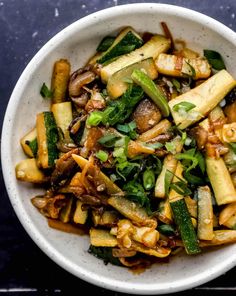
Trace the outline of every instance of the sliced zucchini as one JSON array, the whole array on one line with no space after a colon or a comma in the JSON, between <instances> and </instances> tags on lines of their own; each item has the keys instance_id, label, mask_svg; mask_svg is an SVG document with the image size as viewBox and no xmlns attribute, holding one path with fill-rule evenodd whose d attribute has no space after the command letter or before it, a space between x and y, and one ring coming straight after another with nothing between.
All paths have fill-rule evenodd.
<instances>
[{"instance_id":1,"label":"sliced zucchini","mask_svg":"<svg viewBox=\"0 0 236 296\"><path fill-rule=\"evenodd\" d=\"M205 79L209 77L211 73L211 69L210 65L206 59L200 57L198 58L185 58L173 55L162 53L157 57L155 61L158 72L162 74L177 77L181 77L192 76L192 68L193 68L195 72L194 73L193 79ZM177 66L179 63L180 67Z\"/></svg>"},{"instance_id":2,"label":"sliced zucchini","mask_svg":"<svg viewBox=\"0 0 236 296\"><path fill-rule=\"evenodd\" d=\"M39 163L42 168L49 168L54 166L55 162L55 161L58 157L58 152L56 144L57 144L58 138L58 133L56 123L52 112L44 112L37 114L36 127L37 131L38 153L38 159Z\"/></svg>"},{"instance_id":3,"label":"sliced zucchini","mask_svg":"<svg viewBox=\"0 0 236 296\"><path fill-rule=\"evenodd\" d=\"M73 203L73 199L71 196L67 202L66 206L62 208L62 210L60 212L59 219L64 223L68 223L70 220L72 209Z\"/></svg>"},{"instance_id":4,"label":"sliced zucchini","mask_svg":"<svg viewBox=\"0 0 236 296\"><path fill-rule=\"evenodd\" d=\"M114 208L124 216L131 220L139 225L151 226L156 225L156 220L148 216L148 215L144 208L142 208L137 204L129 200L124 197L117 196L113 196L108 199L108 204L112 206Z\"/></svg>"},{"instance_id":5,"label":"sliced zucchini","mask_svg":"<svg viewBox=\"0 0 236 296\"><path fill-rule=\"evenodd\" d=\"M183 175L183 167L180 161L178 161L175 172L174 171L174 176L172 180L172 184L173 182L177 182L181 179L182 180L184 180ZM179 193L173 189L171 189L169 193L169 200L170 202L176 200L180 198L183 198L183 196Z\"/></svg>"},{"instance_id":6,"label":"sliced zucchini","mask_svg":"<svg viewBox=\"0 0 236 296\"><path fill-rule=\"evenodd\" d=\"M36 157L38 148L37 139L37 133L36 128L34 128L29 132L23 137L22 137L20 141L22 148L26 155L33 158L34 157Z\"/></svg>"},{"instance_id":7,"label":"sliced zucchini","mask_svg":"<svg viewBox=\"0 0 236 296\"><path fill-rule=\"evenodd\" d=\"M173 220L173 217L170 205L169 199L167 197L166 199L160 202L158 208L158 219L162 222L166 224L172 224Z\"/></svg>"},{"instance_id":8,"label":"sliced zucchini","mask_svg":"<svg viewBox=\"0 0 236 296\"><path fill-rule=\"evenodd\" d=\"M111 234L110 233L108 230L99 229L91 228L90 231L90 241L91 245L99 247L113 247L117 246L118 243L116 237Z\"/></svg>"},{"instance_id":9,"label":"sliced zucchini","mask_svg":"<svg viewBox=\"0 0 236 296\"><path fill-rule=\"evenodd\" d=\"M191 217L196 218L198 217L198 210L197 201L188 196L186 197L184 197L188 210L191 216Z\"/></svg>"},{"instance_id":10,"label":"sliced zucchini","mask_svg":"<svg viewBox=\"0 0 236 296\"><path fill-rule=\"evenodd\" d=\"M208 186L200 187L199 187L197 191L198 195L198 229L197 234L199 239L202 240L212 240L214 236L213 229L213 209L211 192Z\"/></svg>"},{"instance_id":11,"label":"sliced zucchini","mask_svg":"<svg viewBox=\"0 0 236 296\"><path fill-rule=\"evenodd\" d=\"M83 210L82 208L83 204L79 199L76 203L76 207L73 217L73 221L77 224L85 224L88 216L88 210Z\"/></svg>"},{"instance_id":12,"label":"sliced zucchini","mask_svg":"<svg viewBox=\"0 0 236 296\"><path fill-rule=\"evenodd\" d=\"M122 191L115 183L111 181L109 177L107 177L104 173L99 170L97 173L98 173L97 179L98 178L101 182L101 183L106 185L106 189L107 193L111 195L114 194L122 193ZM73 159L75 160L82 170L84 167L88 162L88 160L78 155L74 154L72 154ZM88 169L92 169L94 168L90 168Z\"/></svg>"},{"instance_id":13,"label":"sliced zucchini","mask_svg":"<svg viewBox=\"0 0 236 296\"><path fill-rule=\"evenodd\" d=\"M53 70L51 85L51 89L53 93L52 99L52 103L59 103L65 101L66 97L66 94L68 83L70 76L70 64L68 60L62 59L60 60L55 62Z\"/></svg>"},{"instance_id":14,"label":"sliced zucchini","mask_svg":"<svg viewBox=\"0 0 236 296\"><path fill-rule=\"evenodd\" d=\"M170 129L171 125L170 121L166 120L168 119L163 119L152 128L147 131L143 133L138 137L138 141L145 142L149 141L153 139L159 135L165 133Z\"/></svg>"},{"instance_id":15,"label":"sliced zucchini","mask_svg":"<svg viewBox=\"0 0 236 296\"><path fill-rule=\"evenodd\" d=\"M155 190L155 197L162 198L163 198L166 196L165 187L165 182L166 172L169 171L174 174L175 171L177 166L178 161L176 160L172 154L170 154L165 157L163 165L162 170L156 181Z\"/></svg>"},{"instance_id":16,"label":"sliced zucchini","mask_svg":"<svg viewBox=\"0 0 236 296\"><path fill-rule=\"evenodd\" d=\"M97 63L102 64L106 63L111 60L121 55L126 54L141 46L142 46L143 42L142 38L130 27L128 27L121 31L112 44L103 54L97 61Z\"/></svg>"},{"instance_id":17,"label":"sliced zucchini","mask_svg":"<svg viewBox=\"0 0 236 296\"><path fill-rule=\"evenodd\" d=\"M21 181L24 181L34 183L44 183L48 181L48 177L46 177L44 173L38 168L36 159L34 158L29 158L31 159L26 159L21 161L17 164L15 168L16 178Z\"/></svg>"},{"instance_id":18,"label":"sliced zucchini","mask_svg":"<svg viewBox=\"0 0 236 296\"><path fill-rule=\"evenodd\" d=\"M223 210L220 212L219 219L219 224L222 225L227 225L225 224L235 213L236 215L236 202L232 202L234 203L231 203L225 206Z\"/></svg>"},{"instance_id":19,"label":"sliced zucchini","mask_svg":"<svg viewBox=\"0 0 236 296\"><path fill-rule=\"evenodd\" d=\"M216 246L225 244L232 243L236 242L236 230L218 230L214 231L214 238L210 241L201 241L200 244L201 247Z\"/></svg>"},{"instance_id":20,"label":"sliced zucchini","mask_svg":"<svg viewBox=\"0 0 236 296\"><path fill-rule=\"evenodd\" d=\"M146 59L130 65L114 73L108 80L107 87L107 91L109 95L113 98L117 98L123 94L127 89L128 88L129 80L130 79L132 74L135 69L139 69L143 71L153 80L157 78L158 74L154 62L152 58L147 58L149 59Z\"/></svg>"},{"instance_id":21,"label":"sliced zucchini","mask_svg":"<svg viewBox=\"0 0 236 296\"><path fill-rule=\"evenodd\" d=\"M226 70L222 70L217 73L204 82L198 86L183 94L173 99L169 102L169 106L176 125L181 129L184 129L189 126L198 121L204 117L225 97L228 92L236 86L236 81ZM180 104L185 105L190 103L193 107L190 111L186 111L184 107L180 108L175 108Z\"/></svg>"},{"instance_id":22,"label":"sliced zucchini","mask_svg":"<svg viewBox=\"0 0 236 296\"><path fill-rule=\"evenodd\" d=\"M104 226L109 226L114 225L118 222L119 218L119 214L115 211L109 210L107 210L103 212L102 215L101 215L95 211L92 212L92 216L93 222L95 226L99 225Z\"/></svg>"},{"instance_id":23,"label":"sliced zucchini","mask_svg":"<svg viewBox=\"0 0 236 296\"><path fill-rule=\"evenodd\" d=\"M236 202L236 191L229 173L225 164L222 158L217 159L208 157L206 157L206 170L213 189L217 204L220 205Z\"/></svg>"},{"instance_id":24,"label":"sliced zucchini","mask_svg":"<svg viewBox=\"0 0 236 296\"><path fill-rule=\"evenodd\" d=\"M63 103L52 104L51 109L51 110L53 113L56 123L57 127L60 128L63 133L65 140L71 140L70 137L68 128L73 119L72 112L72 106L71 102L61 102Z\"/></svg>"},{"instance_id":25,"label":"sliced zucchini","mask_svg":"<svg viewBox=\"0 0 236 296\"><path fill-rule=\"evenodd\" d=\"M225 226L231 229L236 230L236 211L225 223L224 221L224 226Z\"/></svg>"},{"instance_id":26,"label":"sliced zucchini","mask_svg":"<svg viewBox=\"0 0 236 296\"><path fill-rule=\"evenodd\" d=\"M191 255L197 254L201 252L198 241L197 236L192 223L191 217L188 211L184 198L181 198L176 200L170 201L171 208L173 213L174 219L178 227L186 252Z\"/></svg>"},{"instance_id":27,"label":"sliced zucchini","mask_svg":"<svg viewBox=\"0 0 236 296\"><path fill-rule=\"evenodd\" d=\"M141 154L153 154L155 153L155 149L152 148L147 146L143 143L138 141L134 141L130 140L128 144L128 156L131 158Z\"/></svg>"},{"instance_id":28,"label":"sliced zucchini","mask_svg":"<svg viewBox=\"0 0 236 296\"><path fill-rule=\"evenodd\" d=\"M134 81L137 84L142 87L142 88L146 94L147 94L160 110L163 116L165 117L169 116L169 108L167 98L166 96L160 87L152 81L150 77L145 73L141 70L137 69L135 69L132 74L131 77Z\"/></svg>"},{"instance_id":29,"label":"sliced zucchini","mask_svg":"<svg viewBox=\"0 0 236 296\"><path fill-rule=\"evenodd\" d=\"M130 65L141 61L142 60L152 57L154 59L161 53L167 51L170 47L170 40L160 35L153 35L152 38L141 47L135 50L128 54L124 55L120 57L116 60L105 66L101 69L101 77L103 82L106 83L111 76L116 72Z\"/></svg>"}]
</instances>

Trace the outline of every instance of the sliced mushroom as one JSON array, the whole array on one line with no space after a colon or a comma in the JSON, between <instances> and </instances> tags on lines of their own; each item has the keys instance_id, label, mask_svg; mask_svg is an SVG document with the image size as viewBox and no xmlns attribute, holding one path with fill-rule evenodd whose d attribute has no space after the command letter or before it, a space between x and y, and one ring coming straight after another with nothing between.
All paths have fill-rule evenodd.
<instances>
[{"instance_id":1,"label":"sliced mushroom","mask_svg":"<svg viewBox=\"0 0 236 296\"><path fill-rule=\"evenodd\" d=\"M69 83L69 95L72 97L78 97L81 93L82 87L90 83L95 80L96 76L96 75L94 72L90 71L89 70L83 73L81 73L81 69L80 69L76 71L71 75Z\"/></svg>"},{"instance_id":2,"label":"sliced mushroom","mask_svg":"<svg viewBox=\"0 0 236 296\"><path fill-rule=\"evenodd\" d=\"M161 113L157 106L148 99L144 99L139 103L134 112L133 117L136 123L138 131L141 133L145 132L150 129L155 125L161 120Z\"/></svg>"}]
</instances>

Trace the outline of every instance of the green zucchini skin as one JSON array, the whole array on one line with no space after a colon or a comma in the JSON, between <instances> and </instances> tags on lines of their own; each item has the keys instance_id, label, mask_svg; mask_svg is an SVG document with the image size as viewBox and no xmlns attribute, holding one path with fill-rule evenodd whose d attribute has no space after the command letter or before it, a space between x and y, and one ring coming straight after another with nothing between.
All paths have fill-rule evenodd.
<instances>
[{"instance_id":1,"label":"green zucchini skin","mask_svg":"<svg viewBox=\"0 0 236 296\"><path fill-rule=\"evenodd\" d=\"M97 61L98 63L103 64L108 61L113 59L121 55L126 54L142 46L143 45L143 41L132 33L132 31L129 31L122 39L120 42L113 47L104 55Z\"/></svg>"},{"instance_id":2,"label":"green zucchini skin","mask_svg":"<svg viewBox=\"0 0 236 296\"><path fill-rule=\"evenodd\" d=\"M58 141L58 132L55 120L52 112L47 111L42 113L44 113L44 119L46 131L47 144L48 154L48 166L50 167L54 166L55 162L55 161L58 157L58 152L57 145L56 145Z\"/></svg>"},{"instance_id":3,"label":"green zucchini skin","mask_svg":"<svg viewBox=\"0 0 236 296\"><path fill-rule=\"evenodd\" d=\"M174 217L175 222L177 225L180 232L181 237L186 250L187 254L192 255L197 254L201 252L198 241L197 236L192 223L190 214L189 213L184 199L183 198L178 200L170 202L171 207Z\"/></svg>"}]
</instances>

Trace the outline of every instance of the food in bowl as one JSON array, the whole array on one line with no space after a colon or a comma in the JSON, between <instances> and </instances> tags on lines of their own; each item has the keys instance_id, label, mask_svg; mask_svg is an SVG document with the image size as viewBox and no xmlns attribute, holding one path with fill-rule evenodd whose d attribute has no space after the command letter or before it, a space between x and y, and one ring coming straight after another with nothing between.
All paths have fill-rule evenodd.
<instances>
[{"instance_id":1,"label":"food in bowl","mask_svg":"<svg viewBox=\"0 0 236 296\"><path fill-rule=\"evenodd\" d=\"M90 253L107 262L131 268L146 266L174 255L183 250L190 255L198 254L207 247L217 246L236 241L236 165L235 161L236 153L236 81L226 69L221 54L210 49L204 49L204 56L188 48L183 41L174 41L166 24L162 23L164 35L147 33L139 34L131 27L127 27L120 31L118 35L105 37L98 46L95 54L84 66L71 74L71 66L69 60L61 59L55 62L50 90L44 83L41 89L41 96L51 100L51 109L36 114L36 125L19 141L28 158L16 164L16 176L18 180L42 185L45 189L45 195L32 197L32 203L47 219L50 227L73 233L87 233L90 237Z\"/></svg>"}]
</instances>

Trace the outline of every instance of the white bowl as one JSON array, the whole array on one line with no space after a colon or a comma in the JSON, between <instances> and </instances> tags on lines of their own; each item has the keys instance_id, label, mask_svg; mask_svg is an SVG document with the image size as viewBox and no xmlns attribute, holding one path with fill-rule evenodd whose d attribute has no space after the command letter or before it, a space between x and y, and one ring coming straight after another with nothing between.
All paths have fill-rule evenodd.
<instances>
[{"instance_id":1,"label":"white bowl","mask_svg":"<svg viewBox=\"0 0 236 296\"><path fill-rule=\"evenodd\" d=\"M83 65L94 52L99 41L106 35L114 33L123 26L131 25L138 31L161 32L160 22L165 21L168 25L175 38L186 40L189 46L196 49L214 49L223 55L228 70L236 78L236 60L235 56L236 42L236 34L224 25L202 14L184 8L161 4L131 4L107 9L97 12L77 21L60 32L45 45L35 56L28 65L19 79L10 99L5 116L2 134L2 167L7 190L14 209L20 221L35 243L53 260L63 268L82 279L95 285L116 291L137 294L165 294L195 287L221 275L236 265L236 245L229 245L210 252L205 252L197 256L177 256L171 259L169 263L154 265L143 273L136 275L124 268L110 265L104 265L102 261L97 259L88 253L89 239L85 236L78 236L57 231L49 228L46 221L31 204L30 199L40 191L29 184L16 181L14 168L17 162L25 157L20 148L19 139L34 125L36 113L48 109L48 103L40 97L39 90L43 82L50 84L50 78L54 61L60 58L68 58L73 66L72 71Z\"/></svg>"}]
</instances>

